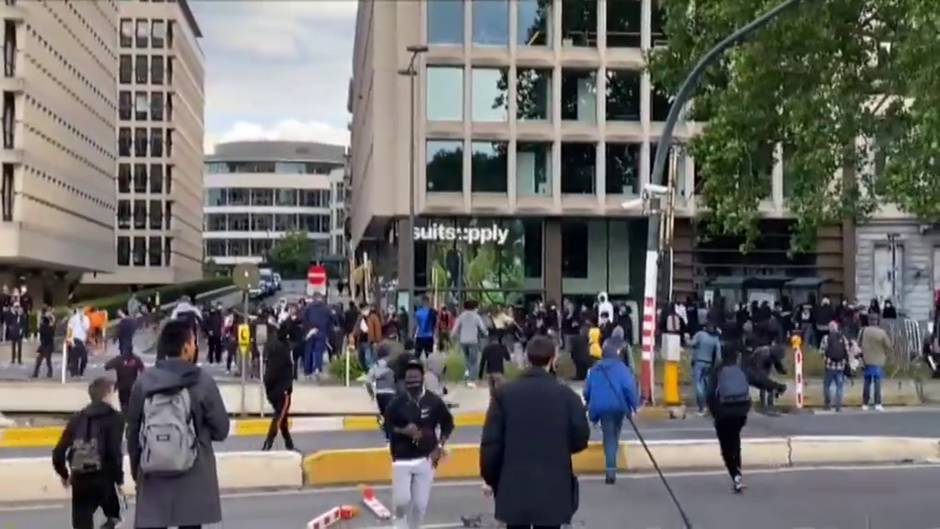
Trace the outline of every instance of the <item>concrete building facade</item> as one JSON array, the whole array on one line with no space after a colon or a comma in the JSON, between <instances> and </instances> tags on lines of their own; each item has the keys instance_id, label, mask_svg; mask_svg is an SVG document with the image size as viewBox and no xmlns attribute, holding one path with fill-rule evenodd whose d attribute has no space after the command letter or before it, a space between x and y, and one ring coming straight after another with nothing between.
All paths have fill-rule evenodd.
<instances>
[{"instance_id":1,"label":"concrete building facade","mask_svg":"<svg viewBox=\"0 0 940 529\"><path fill-rule=\"evenodd\" d=\"M117 210L113 220L116 229L114 273L86 275L84 282L121 285L147 285L177 283L202 278L202 190L204 83L204 57L198 42L201 32L186 0L170 2L134 1L120 1L118 28L119 53L116 89L118 104L118 122L115 130L119 156L116 173Z\"/></svg>"},{"instance_id":2,"label":"concrete building facade","mask_svg":"<svg viewBox=\"0 0 940 529\"><path fill-rule=\"evenodd\" d=\"M263 262L277 240L290 231L305 230L312 243L313 258L338 254L344 245L342 224L336 225L345 207L341 199L344 192L345 147L318 143L279 141L247 141L219 144L214 154L207 156L205 166L204 238L206 259L225 266Z\"/></svg>"},{"instance_id":3,"label":"concrete building facade","mask_svg":"<svg viewBox=\"0 0 940 529\"><path fill-rule=\"evenodd\" d=\"M117 110L116 90L118 57L117 24L118 5L114 0L78 2L5 1L0 6L0 19L3 25L4 68L2 77L3 135L0 181L0 271L4 283L43 281L46 285L87 272L105 272L115 269L114 218L117 206L114 185L117 149L113 140Z\"/></svg>"}]
</instances>

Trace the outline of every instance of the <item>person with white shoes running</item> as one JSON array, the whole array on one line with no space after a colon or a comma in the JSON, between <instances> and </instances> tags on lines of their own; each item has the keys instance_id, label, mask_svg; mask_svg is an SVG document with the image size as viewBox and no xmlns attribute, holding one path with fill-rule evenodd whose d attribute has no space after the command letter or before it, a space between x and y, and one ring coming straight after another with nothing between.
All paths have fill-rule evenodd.
<instances>
[{"instance_id":1,"label":"person with white shoes running","mask_svg":"<svg viewBox=\"0 0 940 529\"><path fill-rule=\"evenodd\" d=\"M861 315L863 327L858 337L864 369L863 401L862 410L868 410L872 404L875 410L883 412L881 385L881 381L884 375L884 367L888 355L893 349L892 341L884 329L879 326L878 314Z\"/></svg>"}]
</instances>

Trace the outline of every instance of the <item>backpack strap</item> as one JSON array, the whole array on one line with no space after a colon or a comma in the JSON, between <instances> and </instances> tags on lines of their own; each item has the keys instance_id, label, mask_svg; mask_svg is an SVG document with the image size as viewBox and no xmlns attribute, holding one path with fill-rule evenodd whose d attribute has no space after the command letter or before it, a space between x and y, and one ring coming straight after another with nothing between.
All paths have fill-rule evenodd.
<instances>
[{"instance_id":1,"label":"backpack strap","mask_svg":"<svg viewBox=\"0 0 940 529\"><path fill-rule=\"evenodd\" d=\"M608 374L606 369L601 366L597 366L597 367L603 375L609 386L615 395L625 411L625 413L629 413L633 411L629 409L629 407L625 401L622 394L616 390L616 388L613 384Z\"/></svg>"}]
</instances>

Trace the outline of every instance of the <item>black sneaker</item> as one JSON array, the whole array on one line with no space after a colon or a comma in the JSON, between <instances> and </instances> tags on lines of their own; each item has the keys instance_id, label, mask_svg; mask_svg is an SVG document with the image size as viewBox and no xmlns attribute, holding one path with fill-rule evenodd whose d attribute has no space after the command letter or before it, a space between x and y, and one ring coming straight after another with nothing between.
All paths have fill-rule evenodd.
<instances>
[{"instance_id":1,"label":"black sneaker","mask_svg":"<svg viewBox=\"0 0 940 529\"><path fill-rule=\"evenodd\" d=\"M738 475L733 478L733 489L736 494L742 493L745 488L742 477L741 475Z\"/></svg>"},{"instance_id":2,"label":"black sneaker","mask_svg":"<svg viewBox=\"0 0 940 529\"><path fill-rule=\"evenodd\" d=\"M605 484L610 485L612 485L616 483L616 476L614 475L606 475L605 478Z\"/></svg>"}]
</instances>

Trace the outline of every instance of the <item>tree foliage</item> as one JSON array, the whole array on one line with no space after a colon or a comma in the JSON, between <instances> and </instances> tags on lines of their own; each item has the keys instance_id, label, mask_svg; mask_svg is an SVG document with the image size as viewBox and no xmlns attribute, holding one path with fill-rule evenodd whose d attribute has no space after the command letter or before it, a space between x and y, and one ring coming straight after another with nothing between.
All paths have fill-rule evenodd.
<instances>
[{"instance_id":1,"label":"tree foliage","mask_svg":"<svg viewBox=\"0 0 940 529\"><path fill-rule=\"evenodd\" d=\"M710 228L716 234L744 235L749 243L758 236L759 201L770 197L769 176L776 146L782 144L786 203L796 218L792 246L800 251L812 247L819 226L849 218L863 220L880 205L891 202L926 222L940 222L940 49L940 11L936 0L806 0L726 55L704 75L688 117L707 122L704 133L687 145L695 159ZM669 47L654 49L649 59L653 79L675 92L697 60L719 41L782 0L670 0L665 3Z\"/></svg>"},{"instance_id":2,"label":"tree foliage","mask_svg":"<svg viewBox=\"0 0 940 529\"><path fill-rule=\"evenodd\" d=\"M296 230L287 233L273 245L268 257L268 262L276 271L289 278L298 278L305 277L312 255L312 246L306 231Z\"/></svg>"}]
</instances>

